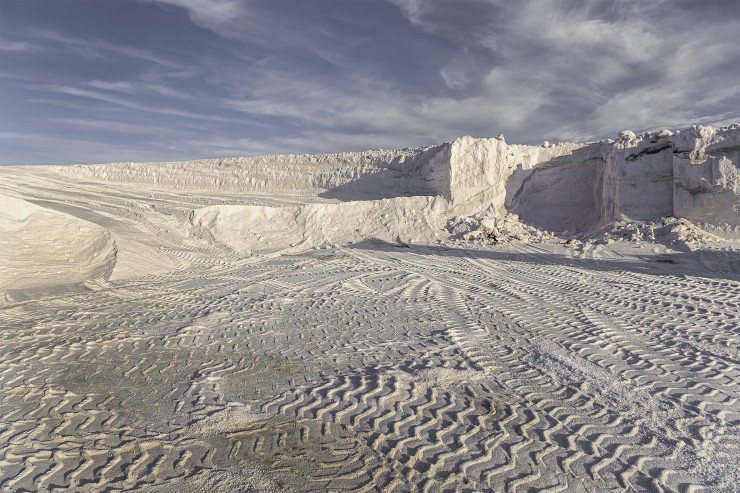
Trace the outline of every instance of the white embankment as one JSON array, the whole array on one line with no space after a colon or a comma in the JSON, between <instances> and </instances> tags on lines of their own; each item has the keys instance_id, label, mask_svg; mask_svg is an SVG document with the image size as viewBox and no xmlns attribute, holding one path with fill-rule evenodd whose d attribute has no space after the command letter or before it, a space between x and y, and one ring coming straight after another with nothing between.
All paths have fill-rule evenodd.
<instances>
[{"instance_id":1,"label":"white embankment","mask_svg":"<svg viewBox=\"0 0 740 493\"><path fill-rule=\"evenodd\" d=\"M197 236L209 238L216 243L221 243L236 251L243 253L304 249L325 244L343 244L363 239L379 240L387 242L432 243L442 238L446 201L436 197L401 197L393 199L313 204L290 207L272 207L245 205L210 206L193 211L190 219L193 233Z\"/></svg>"},{"instance_id":2,"label":"white embankment","mask_svg":"<svg viewBox=\"0 0 740 493\"><path fill-rule=\"evenodd\" d=\"M21 199L0 194L0 293L12 289L30 289L53 284L69 284L110 277L116 262L116 245L109 232L105 228L65 213L42 207Z\"/></svg>"}]
</instances>

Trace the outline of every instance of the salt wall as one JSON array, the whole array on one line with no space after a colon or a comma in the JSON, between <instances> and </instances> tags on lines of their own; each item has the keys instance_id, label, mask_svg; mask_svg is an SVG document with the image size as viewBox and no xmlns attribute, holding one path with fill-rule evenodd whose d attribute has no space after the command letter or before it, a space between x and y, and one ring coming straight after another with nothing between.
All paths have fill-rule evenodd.
<instances>
[{"instance_id":1,"label":"salt wall","mask_svg":"<svg viewBox=\"0 0 740 493\"><path fill-rule=\"evenodd\" d=\"M114 182L143 184L165 189L257 193L320 194L330 198L364 200L385 198L403 195L434 195L449 186L449 144L424 148L387 151L382 150L362 152L319 155L272 155L247 158L233 158L175 162L123 163L53 167L54 171L78 175L87 179Z\"/></svg>"},{"instance_id":2,"label":"salt wall","mask_svg":"<svg viewBox=\"0 0 740 493\"><path fill-rule=\"evenodd\" d=\"M449 143L425 148L321 155L268 156L166 163L125 163L55 167L55 171L75 174L88 179L119 182L131 182L163 188L194 190L220 190L232 192L317 194L342 200L368 200L410 195L440 195L449 201L448 215L464 215L492 207L502 213L511 212L518 214L521 220L547 230L577 232L601 227L616 219L626 218L649 220L668 215L685 217L734 236L740 229L740 125L720 129L697 126L678 132L665 131L637 136L628 131L621 133L619 140L585 144L508 145L502 138L478 139L466 136Z\"/></svg>"},{"instance_id":3,"label":"salt wall","mask_svg":"<svg viewBox=\"0 0 740 493\"><path fill-rule=\"evenodd\" d=\"M515 212L523 221L547 230L577 232L599 228L617 219L651 220L666 216L684 217L706 225L718 233L736 237L740 231L740 125L727 128L695 127L675 133L667 131L636 136L630 131L621 133L619 140L580 145L566 144L535 146L509 145L498 139L476 139L464 137L451 143L450 188L444 191L458 210L472 212L491 205L503 212Z\"/></svg>"}]
</instances>

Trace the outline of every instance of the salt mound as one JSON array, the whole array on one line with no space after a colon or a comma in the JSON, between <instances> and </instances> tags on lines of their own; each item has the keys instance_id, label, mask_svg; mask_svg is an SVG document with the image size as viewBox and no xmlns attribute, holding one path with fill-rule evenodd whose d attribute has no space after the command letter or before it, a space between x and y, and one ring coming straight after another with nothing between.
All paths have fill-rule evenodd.
<instances>
[{"instance_id":1,"label":"salt mound","mask_svg":"<svg viewBox=\"0 0 740 493\"><path fill-rule=\"evenodd\" d=\"M68 214L42 207L21 199L0 194L0 292L28 289L51 285L80 283L91 280L109 278L116 262L116 246L109 232L104 228Z\"/></svg>"}]
</instances>

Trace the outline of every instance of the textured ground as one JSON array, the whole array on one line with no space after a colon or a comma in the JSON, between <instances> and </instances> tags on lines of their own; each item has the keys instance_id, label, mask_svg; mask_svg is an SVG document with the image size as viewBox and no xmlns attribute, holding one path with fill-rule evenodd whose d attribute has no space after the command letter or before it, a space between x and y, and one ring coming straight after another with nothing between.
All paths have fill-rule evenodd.
<instances>
[{"instance_id":1,"label":"textured ground","mask_svg":"<svg viewBox=\"0 0 740 493\"><path fill-rule=\"evenodd\" d=\"M189 203L217 203L219 197L167 196L88 185L72 190L38 180L33 190L10 176L3 187L107 225L117 237L141 241L150 233L160 243L149 247L171 264L159 274L10 294L0 308L0 491L402 491L695 491L738 491L740 440L740 278L736 253L722 251L658 254L628 246L594 255L552 245L480 248L462 245L401 247L371 240L345 248L309 251L301 254L242 257L173 233Z\"/></svg>"}]
</instances>

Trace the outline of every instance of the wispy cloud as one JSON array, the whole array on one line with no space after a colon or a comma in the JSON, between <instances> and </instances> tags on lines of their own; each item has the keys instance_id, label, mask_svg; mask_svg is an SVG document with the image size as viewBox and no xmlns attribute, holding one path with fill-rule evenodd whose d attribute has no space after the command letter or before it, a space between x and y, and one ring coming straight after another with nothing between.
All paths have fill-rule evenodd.
<instances>
[{"instance_id":1,"label":"wispy cloud","mask_svg":"<svg viewBox=\"0 0 740 493\"><path fill-rule=\"evenodd\" d=\"M179 90L167 85L161 84L145 83L134 81L108 81L94 80L89 83L89 86L95 89L120 92L128 94L133 94L152 93L167 97L185 100L192 99L192 94Z\"/></svg>"},{"instance_id":2,"label":"wispy cloud","mask_svg":"<svg viewBox=\"0 0 740 493\"><path fill-rule=\"evenodd\" d=\"M490 29L480 29L446 62L439 65L440 82L449 90L433 94L408 92L409 87L365 71L357 65L338 77L307 76L299 71L269 63L253 66L245 80L252 96L231 99L232 108L249 114L273 116L298 125L299 134L272 139L287 149L308 150L333 149L340 143L354 149L375 142L383 145L405 139L406 146L452 139L465 133L483 136L504 132L514 141L535 143L544 138L554 140L583 140L608 136L630 126L637 130L660 126L672 126L709 114L699 108L725 105L740 98L740 93L725 61L738 58L729 32L738 24L732 19L717 23L712 31L698 27L691 36L677 28L687 17L680 11L668 15L656 6L649 7L637 1L593 2L584 9L582 4L555 4L541 0L512 3L490 0L465 3L490 3L504 19L484 18ZM434 0L428 2L394 1L412 24L425 31L442 32L435 24L450 21L445 10L451 3ZM727 111L719 111L723 119L710 121L716 123L728 120ZM711 45L714 56L701 56ZM716 79L704 76L708 73L724 74ZM664 24L677 29L658 29Z\"/></svg>"},{"instance_id":3,"label":"wispy cloud","mask_svg":"<svg viewBox=\"0 0 740 493\"><path fill-rule=\"evenodd\" d=\"M29 164L59 164L59 156L63 155L66 163L77 163L81 164L109 162L113 159L125 161L167 160L173 153L160 148L155 144L147 145L140 149L124 144L117 144L91 139L75 138L68 135L54 135L38 133L12 132L0 132L0 165Z\"/></svg>"},{"instance_id":4,"label":"wispy cloud","mask_svg":"<svg viewBox=\"0 0 740 493\"><path fill-rule=\"evenodd\" d=\"M676 125L706 114L701 108L735 108L735 118L740 120L740 93L737 68L727 61L740 58L740 48L733 33L740 30L740 12L706 19L671 2L642 2L634 0L574 2L480 0L463 4L489 3L498 14L489 18L487 34L471 36L468 46L490 50L491 61L472 60L470 49L466 47L440 68L440 77L455 94L430 99L424 106L431 112L444 112L443 120L457 119L463 129L465 117L479 129L486 128L475 124L482 109L487 109L491 119L514 134L516 140L533 140L541 137L578 140L605 136L627 127L644 128ZM443 10L450 2L434 0L421 4L412 0L389 0L400 8L412 24L429 31L444 32L439 26L447 20Z\"/></svg>"},{"instance_id":5,"label":"wispy cloud","mask_svg":"<svg viewBox=\"0 0 740 493\"><path fill-rule=\"evenodd\" d=\"M38 46L28 42L24 41L16 41L4 39L0 39L0 52L27 52L32 51L38 49Z\"/></svg>"},{"instance_id":6,"label":"wispy cloud","mask_svg":"<svg viewBox=\"0 0 740 493\"><path fill-rule=\"evenodd\" d=\"M56 123L66 127L70 126L82 128L99 132L107 132L123 134L144 135L150 136L155 135L160 137L164 135L171 136L176 135L185 136L188 134L180 130L176 130L158 125L144 124L140 122L130 123L109 119L60 118L49 120L53 123Z\"/></svg>"},{"instance_id":7,"label":"wispy cloud","mask_svg":"<svg viewBox=\"0 0 740 493\"><path fill-rule=\"evenodd\" d=\"M406 18L414 25L420 26L424 24L423 19L423 14L425 10L425 7L432 3L432 1L417 0L386 0L391 4L399 8Z\"/></svg>"},{"instance_id":8,"label":"wispy cloud","mask_svg":"<svg viewBox=\"0 0 740 493\"><path fill-rule=\"evenodd\" d=\"M187 69L188 67L167 57L148 49L111 42L95 38L83 38L61 34L57 31L36 29L31 31L29 35L42 42L46 43L46 49L57 50L62 49L74 51L82 56L90 58L105 59L112 55L120 55L173 69Z\"/></svg>"},{"instance_id":9,"label":"wispy cloud","mask_svg":"<svg viewBox=\"0 0 740 493\"><path fill-rule=\"evenodd\" d=\"M204 27L212 30L219 31L243 15L246 11L246 0L143 0L146 1L175 6L185 9L193 22Z\"/></svg>"},{"instance_id":10,"label":"wispy cloud","mask_svg":"<svg viewBox=\"0 0 740 493\"><path fill-rule=\"evenodd\" d=\"M243 119L234 118L223 116L216 114L202 113L158 106L154 105L149 105L111 94L77 87L54 85L40 87L39 89L48 92L89 99L106 103L141 112L148 112L171 116L204 121L208 121L228 123L237 123L243 125L252 125L259 126L259 123Z\"/></svg>"}]
</instances>

